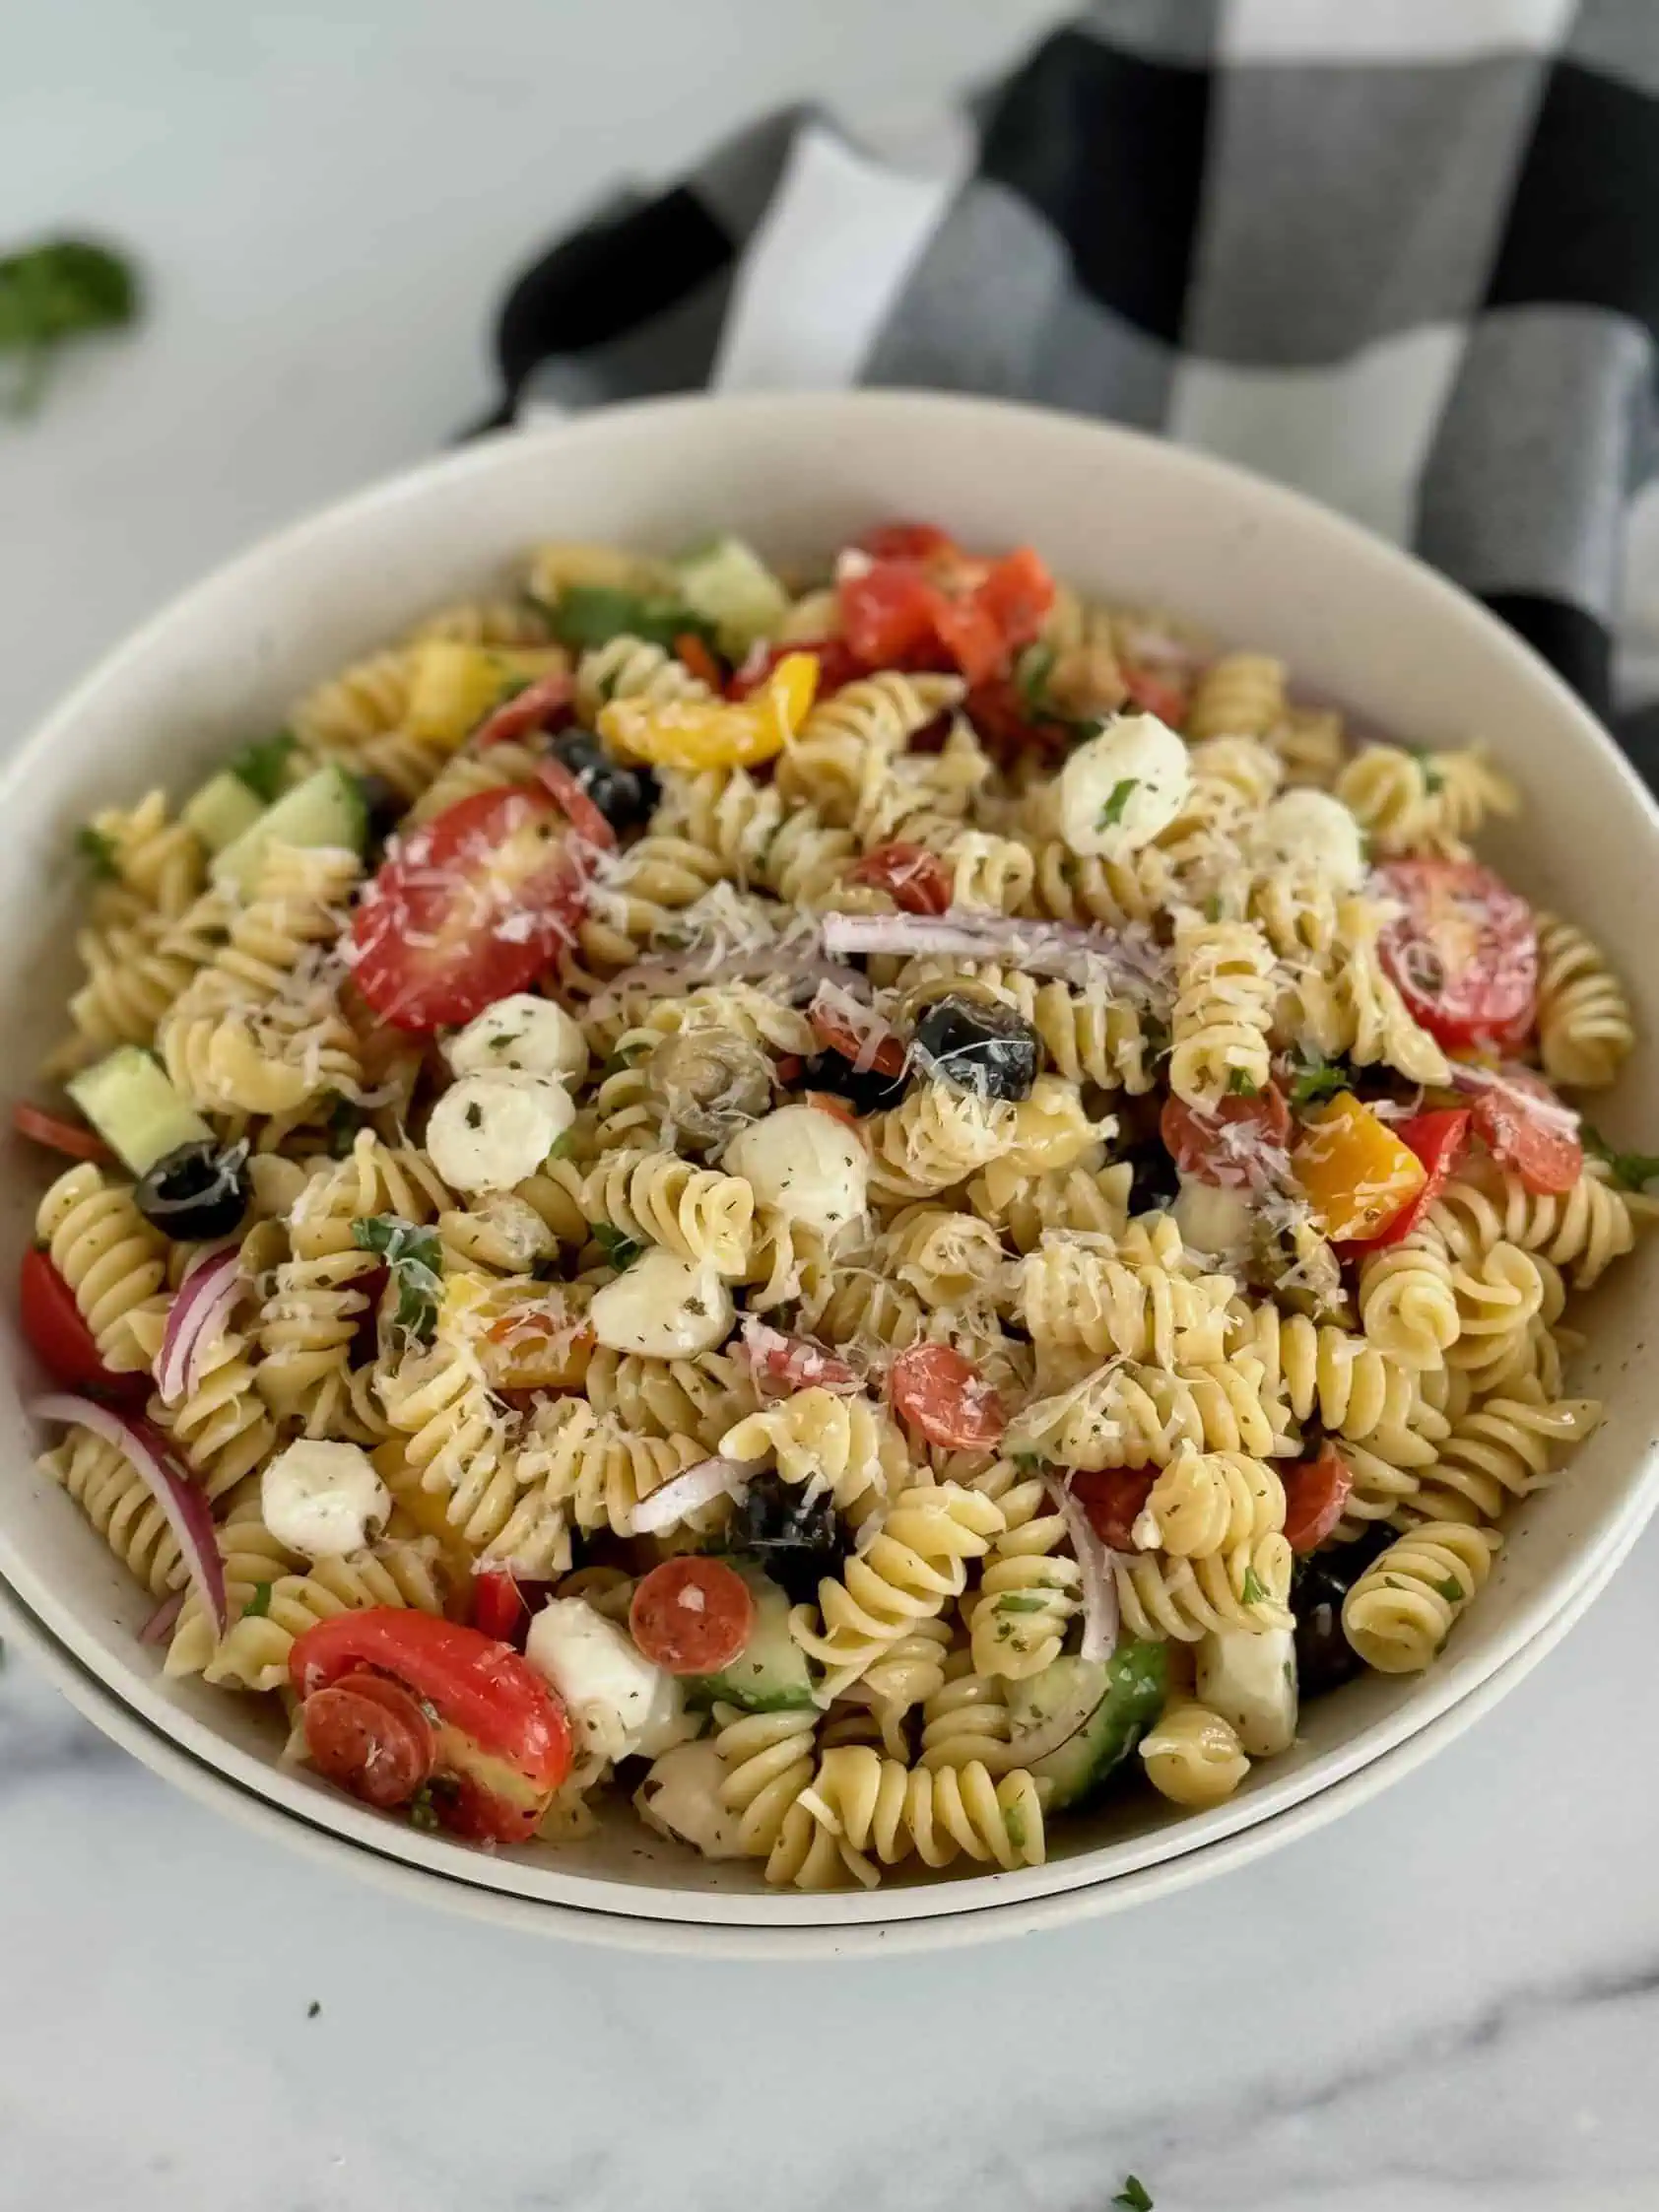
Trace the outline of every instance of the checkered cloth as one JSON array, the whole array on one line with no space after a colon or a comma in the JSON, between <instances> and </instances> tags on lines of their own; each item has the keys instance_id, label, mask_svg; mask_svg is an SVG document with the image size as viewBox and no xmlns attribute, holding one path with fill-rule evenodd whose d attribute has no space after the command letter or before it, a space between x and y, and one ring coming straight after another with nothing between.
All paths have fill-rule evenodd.
<instances>
[{"instance_id":1,"label":"checkered cloth","mask_svg":"<svg viewBox=\"0 0 1659 2212\"><path fill-rule=\"evenodd\" d=\"M565 408L692 387L933 386L1008 395L1157 430L1292 483L1423 555L1501 614L1607 716L1649 780L1659 785L1659 470L1653 432L1654 345L1659 326L1659 0L1098 0L973 104L955 137L886 162L806 110L775 116L721 148L676 189L610 208L518 278L498 321L503 422L535 404Z\"/></svg>"}]
</instances>

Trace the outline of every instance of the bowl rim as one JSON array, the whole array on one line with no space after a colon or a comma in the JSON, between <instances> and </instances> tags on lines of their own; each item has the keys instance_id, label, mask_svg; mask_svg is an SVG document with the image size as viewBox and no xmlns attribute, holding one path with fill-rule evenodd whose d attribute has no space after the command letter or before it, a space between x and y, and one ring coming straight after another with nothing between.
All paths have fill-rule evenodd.
<instances>
[{"instance_id":1,"label":"bowl rim","mask_svg":"<svg viewBox=\"0 0 1659 2212\"><path fill-rule=\"evenodd\" d=\"M1163 475L1177 497L1225 482L1263 516L1283 515L1292 529L1320 533L1359 569L1415 591L1433 617L1473 629L1612 766L1656 839L1659 811L1623 753L1557 674L1490 611L1417 558L1305 496L1239 466L1121 426L1015 402L916 390L830 393L691 394L639 401L527 431L505 431L387 476L278 530L211 571L121 639L43 718L0 772L2 805L43 752L63 742L99 696L176 628L188 627L220 595L252 590L267 568L287 569L338 535L444 495L446 488L574 441L627 436L629 425L663 423L692 435L713 415L751 422L812 420L817 437L832 438L837 418L916 420L950 414L994 431L1013 421L1024 436L1127 451ZM1584 1587L1600 1588L1602 1560L1622 1558L1659 1501L1659 1448L1643 1451L1616 1510L1569 1576L1545 1579L1478 1658L1452 1658L1392 1711L1369 1723L1293 1777L1266 1781L1228 1806L1011 1875L994 1872L928 1886L808 1898L630 1885L497 1859L388 1824L347 1798L329 1799L326 1827L382 1859L540 1910L589 1912L640 1922L795 1935L815 1926L842 1937L858 1926L892 1937L896 1929L1039 1908L1054 1898L1148 1874L1263 1828L1388 1757L1500 1674L1562 1615L1575 1619ZM192 1757L307 1826L315 1825L296 1780L167 1701L164 1686L88 1640L0 1525L0 1571L34 1614L129 1710ZM1115 1859L1110 1874L1090 1876L1089 1866L1103 1851Z\"/></svg>"}]
</instances>

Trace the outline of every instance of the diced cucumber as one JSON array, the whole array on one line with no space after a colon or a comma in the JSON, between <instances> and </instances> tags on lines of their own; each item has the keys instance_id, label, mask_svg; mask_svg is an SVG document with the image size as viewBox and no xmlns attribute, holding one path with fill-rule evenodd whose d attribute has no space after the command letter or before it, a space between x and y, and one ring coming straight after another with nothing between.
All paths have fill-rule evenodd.
<instances>
[{"instance_id":1,"label":"diced cucumber","mask_svg":"<svg viewBox=\"0 0 1659 2212\"><path fill-rule=\"evenodd\" d=\"M268 809L217 856L212 869L215 882L234 888L244 899L252 895L268 848L274 842L299 847L336 847L362 852L366 838L367 812L362 789L355 778L334 763L319 770Z\"/></svg>"},{"instance_id":2,"label":"diced cucumber","mask_svg":"<svg viewBox=\"0 0 1659 2212\"><path fill-rule=\"evenodd\" d=\"M687 604L714 625L722 650L732 657L742 657L757 640L772 637L790 605L782 585L748 545L733 536L721 536L682 558L675 567Z\"/></svg>"},{"instance_id":3,"label":"diced cucumber","mask_svg":"<svg viewBox=\"0 0 1659 2212\"><path fill-rule=\"evenodd\" d=\"M688 1681L688 1695L696 1704L726 1702L754 1713L812 1708L815 1701L806 1656L789 1633L789 1601L783 1589L748 1561L734 1562L750 1585L755 1599L755 1624L745 1649L721 1672Z\"/></svg>"},{"instance_id":4,"label":"diced cucumber","mask_svg":"<svg viewBox=\"0 0 1659 2212\"><path fill-rule=\"evenodd\" d=\"M1082 1802L1096 1793L1163 1709L1167 1686L1166 1648L1161 1641L1121 1642L1107 1662L1064 1655L1038 1674L1009 1686L1007 1700L1011 1728L1009 1761L1048 1784L1047 1809L1052 1812Z\"/></svg>"},{"instance_id":5,"label":"diced cucumber","mask_svg":"<svg viewBox=\"0 0 1659 2212\"><path fill-rule=\"evenodd\" d=\"M247 832L265 811L265 803L234 773L225 769L214 775L195 792L180 812L183 823L195 832L213 854L221 852Z\"/></svg>"},{"instance_id":6,"label":"diced cucumber","mask_svg":"<svg viewBox=\"0 0 1659 2212\"><path fill-rule=\"evenodd\" d=\"M80 1109L135 1175L142 1176L161 1159L183 1144L214 1141L212 1128L178 1093L158 1061L142 1047L125 1044L69 1081L66 1088Z\"/></svg>"}]
</instances>

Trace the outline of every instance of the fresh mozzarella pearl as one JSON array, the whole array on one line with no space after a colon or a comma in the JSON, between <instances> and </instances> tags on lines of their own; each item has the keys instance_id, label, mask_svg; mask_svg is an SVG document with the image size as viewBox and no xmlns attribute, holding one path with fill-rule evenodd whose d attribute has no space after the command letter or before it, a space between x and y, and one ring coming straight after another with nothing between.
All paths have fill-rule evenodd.
<instances>
[{"instance_id":1,"label":"fresh mozzarella pearl","mask_svg":"<svg viewBox=\"0 0 1659 2212\"><path fill-rule=\"evenodd\" d=\"M632 1800L645 1824L661 1834L696 1846L708 1859L744 1856L741 1815L723 1803L722 1792L728 1771L713 1741L706 1740L679 1745L658 1758Z\"/></svg>"},{"instance_id":2,"label":"fresh mozzarella pearl","mask_svg":"<svg viewBox=\"0 0 1659 2212\"><path fill-rule=\"evenodd\" d=\"M450 1068L459 1076L513 1070L573 1086L579 1084L588 1070L589 1050L581 1028L562 1006L531 993L517 993L496 1002L450 1039L444 1048Z\"/></svg>"},{"instance_id":3,"label":"fresh mozzarella pearl","mask_svg":"<svg viewBox=\"0 0 1659 2212\"><path fill-rule=\"evenodd\" d=\"M533 1616L526 1642L527 1661L557 1690L568 1712L578 1749L612 1761L634 1755L653 1757L682 1739L687 1731L682 1684L641 1655L627 1633L581 1598L551 1599Z\"/></svg>"},{"instance_id":4,"label":"fresh mozzarella pearl","mask_svg":"<svg viewBox=\"0 0 1659 2212\"><path fill-rule=\"evenodd\" d=\"M541 1167L554 1143L574 1120L575 1105L564 1085L504 1072L492 1075L468 1075L459 1080L437 1101L428 1121L427 1146L434 1167L445 1181L468 1194L511 1188Z\"/></svg>"},{"instance_id":5,"label":"fresh mozzarella pearl","mask_svg":"<svg viewBox=\"0 0 1659 2212\"><path fill-rule=\"evenodd\" d=\"M1248 1198L1243 1189L1218 1186L1184 1174L1171 1213L1186 1247L1228 1262L1248 1255L1253 1241L1253 1212Z\"/></svg>"},{"instance_id":6,"label":"fresh mozzarella pearl","mask_svg":"<svg viewBox=\"0 0 1659 2212\"><path fill-rule=\"evenodd\" d=\"M1231 1723L1245 1752L1252 1758L1273 1757L1289 1749L1294 1738L1297 1718L1297 1681L1294 1635L1289 1629L1263 1632L1229 1631L1208 1634L1199 1639L1194 1659L1198 1699Z\"/></svg>"},{"instance_id":7,"label":"fresh mozzarella pearl","mask_svg":"<svg viewBox=\"0 0 1659 2212\"><path fill-rule=\"evenodd\" d=\"M1250 834L1250 855L1258 866L1283 868L1301 877L1313 877L1337 893L1355 890L1362 880L1366 869L1363 839L1358 823L1346 805L1328 793L1312 788L1296 788L1284 793L1266 808Z\"/></svg>"},{"instance_id":8,"label":"fresh mozzarella pearl","mask_svg":"<svg viewBox=\"0 0 1659 2212\"><path fill-rule=\"evenodd\" d=\"M1079 856L1122 859L1147 844L1175 820L1191 786L1191 772L1187 750L1180 737L1153 714L1120 716L1070 755L1060 775L1058 791L1059 822L1064 842Z\"/></svg>"},{"instance_id":9,"label":"fresh mozzarella pearl","mask_svg":"<svg viewBox=\"0 0 1659 2212\"><path fill-rule=\"evenodd\" d=\"M300 1440L289 1445L265 1466L261 1479L261 1509L265 1526L278 1542L311 1560L343 1556L361 1550L381 1534L391 1514L391 1496L365 1451L354 1443Z\"/></svg>"},{"instance_id":10,"label":"fresh mozzarella pearl","mask_svg":"<svg viewBox=\"0 0 1659 2212\"><path fill-rule=\"evenodd\" d=\"M735 1306L730 1290L713 1267L697 1265L658 1246L642 1253L628 1270L594 1294L587 1315L597 1343L608 1349L662 1358L681 1358L719 1348L735 1325Z\"/></svg>"},{"instance_id":11,"label":"fresh mozzarella pearl","mask_svg":"<svg viewBox=\"0 0 1659 2212\"><path fill-rule=\"evenodd\" d=\"M725 1150L724 1171L748 1180L758 1204L772 1207L793 1224L830 1235L862 1215L867 1203L869 1154L860 1134L835 1117L806 1104L780 1107L744 1128Z\"/></svg>"}]
</instances>

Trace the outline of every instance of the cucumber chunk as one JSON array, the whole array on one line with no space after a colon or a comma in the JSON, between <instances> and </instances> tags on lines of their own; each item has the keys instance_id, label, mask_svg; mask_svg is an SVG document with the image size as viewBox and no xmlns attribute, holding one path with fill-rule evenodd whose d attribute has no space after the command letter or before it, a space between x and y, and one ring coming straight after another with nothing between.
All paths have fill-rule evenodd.
<instances>
[{"instance_id":1,"label":"cucumber chunk","mask_svg":"<svg viewBox=\"0 0 1659 2212\"><path fill-rule=\"evenodd\" d=\"M1064 1655L1036 1675L1009 1686L1007 1698L1011 1728L1009 1761L1048 1785L1046 1808L1052 1813L1095 1796L1162 1710L1167 1689L1166 1647L1161 1642L1131 1641L1120 1643L1108 1662Z\"/></svg>"},{"instance_id":2,"label":"cucumber chunk","mask_svg":"<svg viewBox=\"0 0 1659 2212\"><path fill-rule=\"evenodd\" d=\"M733 1561L751 1588L755 1601L755 1624L745 1649L721 1672L688 1680L688 1696L695 1704L729 1703L751 1713L809 1709L814 1705L813 1688L805 1654L789 1634L789 1599L780 1586L748 1561Z\"/></svg>"},{"instance_id":3,"label":"cucumber chunk","mask_svg":"<svg viewBox=\"0 0 1659 2212\"><path fill-rule=\"evenodd\" d=\"M721 536L674 564L686 604L715 626L719 645L729 656L740 659L757 640L773 636L790 604L782 585L747 544L733 536Z\"/></svg>"},{"instance_id":4,"label":"cucumber chunk","mask_svg":"<svg viewBox=\"0 0 1659 2212\"><path fill-rule=\"evenodd\" d=\"M335 764L320 769L260 815L252 825L217 855L212 871L215 881L237 891L244 899L252 895L268 848L273 842L307 848L333 847L362 852L366 838L367 810L359 781Z\"/></svg>"},{"instance_id":5,"label":"cucumber chunk","mask_svg":"<svg viewBox=\"0 0 1659 2212\"><path fill-rule=\"evenodd\" d=\"M135 1175L142 1176L160 1160L182 1145L214 1141L212 1128L176 1091L159 1062L140 1046L123 1045L71 1080L66 1087L81 1111Z\"/></svg>"},{"instance_id":6,"label":"cucumber chunk","mask_svg":"<svg viewBox=\"0 0 1659 2212\"><path fill-rule=\"evenodd\" d=\"M228 769L215 774L195 792L182 809L181 819L203 841L212 853L219 854L253 827L265 811L265 805L241 778Z\"/></svg>"}]
</instances>

